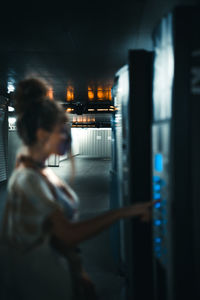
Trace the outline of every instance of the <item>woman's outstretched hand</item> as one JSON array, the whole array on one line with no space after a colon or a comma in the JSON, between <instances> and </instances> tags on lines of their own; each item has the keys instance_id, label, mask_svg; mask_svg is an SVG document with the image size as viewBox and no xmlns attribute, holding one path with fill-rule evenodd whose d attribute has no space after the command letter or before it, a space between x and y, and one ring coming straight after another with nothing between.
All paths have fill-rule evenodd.
<instances>
[{"instance_id":1,"label":"woman's outstretched hand","mask_svg":"<svg viewBox=\"0 0 200 300\"><path fill-rule=\"evenodd\" d=\"M152 214L152 208L155 203L159 201L148 201L150 202L138 203L137 203L127 207L124 207L121 209L122 217L123 218L139 217L141 221L146 222L150 221Z\"/></svg>"},{"instance_id":2,"label":"woman's outstretched hand","mask_svg":"<svg viewBox=\"0 0 200 300\"><path fill-rule=\"evenodd\" d=\"M143 203L137 203L129 206L123 207L113 210L108 211L100 215L90 219L76 222L71 222L67 219L65 217L62 211L60 210L55 211L51 216L50 219L52 226L52 235L58 239L65 243L66 247L73 246L78 244L83 241L95 236L107 228L114 223L122 219L134 217L139 217L141 221L146 222L151 221L152 212L152 208L155 203L160 202L159 200L155 201L151 201Z\"/></svg>"}]
</instances>

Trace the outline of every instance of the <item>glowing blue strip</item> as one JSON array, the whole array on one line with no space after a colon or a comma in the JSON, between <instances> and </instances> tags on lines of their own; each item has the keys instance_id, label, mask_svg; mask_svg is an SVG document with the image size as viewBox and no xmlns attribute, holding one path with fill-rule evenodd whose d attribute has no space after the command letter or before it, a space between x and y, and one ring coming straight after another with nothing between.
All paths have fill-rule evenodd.
<instances>
[{"instance_id":1,"label":"glowing blue strip","mask_svg":"<svg viewBox=\"0 0 200 300\"><path fill-rule=\"evenodd\" d=\"M155 170L158 172L162 172L163 170L163 158L162 154L156 154L155 157Z\"/></svg>"},{"instance_id":2,"label":"glowing blue strip","mask_svg":"<svg viewBox=\"0 0 200 300\"><path fill-rule=\"evenodd\" d=\"M154 223L155 226L160 226L161 224L161 220L155 220Z\"/></svg>"},{"instance_id":3,"label":"glowing blue strip","mask_svg":"<svg viewBox=\"0 0 200 300\"><path fill-rule=\"evenodd\" d=\"M154 187L155 192L156 191L160 191L161 187L159 184L155 184Z\"/></svg>"},{"instance_id":4,"label":"glowing blue strip","mask_svg":"<svg viewBox=\"0 0 200 300\"><path fill-rule=\"evenodd\" d=\"M161 197L160 193L154 193L153 196L154 200L157 200L161 198Z\"/></svg>"},{"instance_id":5,"label":"glowing blue strip","mask_svg":"<svg viewBox=\"0 0 200 300\"><path fill-rule=\"evenodd\" d=\"M159 182L160 181L160 177L158 176L153 176L153 181L155 182Z\"/></svg>"},{"instance_id":6,"label":"glowing blue strip","mask_svg":"<svg viewBox=\"0 0 200 300\"><path fill-rule=\"evenodd\" d=\"M161 238L155 238L155 242L157 243L161 243Z\"/></svg>"},{"instance_id":7,"label":"glowing blue strip","mask_svg":"<svg viewBox=\"0 0 200 300\"><path fill-rule=\"evenodd\" d=\"M153 206L156 208L160 208L161 207L161 203L159 203L161 202L157 203Z\"/></svg>"}]
</instances>

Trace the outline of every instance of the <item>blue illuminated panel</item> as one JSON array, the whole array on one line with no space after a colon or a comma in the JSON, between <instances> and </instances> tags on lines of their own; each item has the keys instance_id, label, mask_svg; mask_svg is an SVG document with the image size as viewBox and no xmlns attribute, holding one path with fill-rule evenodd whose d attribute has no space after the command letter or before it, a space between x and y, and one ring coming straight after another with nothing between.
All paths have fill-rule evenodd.
<instances>
[{"instance_id":1,"label":"blue illuminated panel","mask_svg":"<svg viewBox=\"0 0 200 300\"><path fill-rule=\"evenodd\" d=\"M155 184L154 187L154 191L160 191L161 187L159 184Z\"/></svg>"},{"instance_id":2,"label":"blue illuminated panel","mask_svg":"<svg viewBox=\"0 0 200 300\"><path fill-rule=\"evenodd\" d=\"M164 171L163 170L163 158L162 154L156 154L155 157L155 171L160 172Z\"/></svg>"},{"instance_id":3,"label":"blue illuminated panel","mask_svg":"<svg viewBox=\"0 0 200 300\"><path fill-rule=\"evenodd\" d=\"M156 238L154 239L155 243L161 243L162 239L160 238Z\"/></svg>"},{"instance_id":4,"label":"blue illuminated panel","mask_svg":"<svg viewBox=\"0 0 200 300\"><path fill-rule=\"evenodd\" d=\"M161 203L159 202L155 204L154 207L156 208L160 208L161 207Z\"/></svg>"},{"instance_id":5,"label":"blue illuminated panel","mask_svg":"<svg viewBox=\"0 0 200 300\"><path fill-rule=\"evenodd\" d=\"M163 193L166 185L166 183L163 177L163 155L160 153L156 153L154 156L154 168L153 185L152 189L153 195L153 200L160 200L160 202L155 203L154 206L154 218L153 222L154 232L153 243L154 247L153 248L155 257L161 261L163 265L166 265L167 261L166 237L166 235L167 230L166 228L167 222L167 211L166 206L167 202L165 197Z\"/></svg>"},{"instance_id":6,"label":"blue illuminated panel","mask_svg":"<svg viewBox=\"0 0 200 300\"><path fill-rule=\"evenodd\" d=\"M161 198L161 197L160 193L158 193L154 192L153 196L155 201L156 200L157 200Z\"/></svg>"},{"instance_id":7,"label":"blue illuminated panel","mask_svg":"<svg viewBox=\"0 0 200 300\"><path fill-rule=\"evenodd\" d=\"M162 223L162 221L158 219L154 221L154 225L156 226L160 226Z\"/></svg>"},{"instance_id":8,"label":"blue illuminated panel","mask_svg":"<svg viewBox=\"0 0 200 300\"><path fill-rule=\"evenodd\" d=\"M161 178L158 176L153 176L153 182L156 183L156 182L160 182Z\"/></svg>"}]
</instances>

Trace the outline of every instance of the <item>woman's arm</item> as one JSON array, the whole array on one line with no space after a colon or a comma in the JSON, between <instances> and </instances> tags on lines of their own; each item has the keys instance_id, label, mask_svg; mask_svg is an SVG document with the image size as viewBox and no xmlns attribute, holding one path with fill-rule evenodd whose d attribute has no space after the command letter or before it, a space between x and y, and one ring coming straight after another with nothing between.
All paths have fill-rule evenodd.
<instances>
[{"instance_id":1,"label":"woman's arm","mask_svg":"<svg viewBox=\"0 0 200 300\"><path fill-rule=\"evenodd\" d=\"M62 241L68 246L73 246L96 235L120 219L134 217L139 216L144 221L149 215L149 208L154 204L151 202L141 204L137 204L127 207L122 208L107 212L94 218L88 220L76 222L69 222L65 217L61 211L57 211L53 213L50 218L52 225L52 232L55 237Z\"/></svg>"}]
</instances>

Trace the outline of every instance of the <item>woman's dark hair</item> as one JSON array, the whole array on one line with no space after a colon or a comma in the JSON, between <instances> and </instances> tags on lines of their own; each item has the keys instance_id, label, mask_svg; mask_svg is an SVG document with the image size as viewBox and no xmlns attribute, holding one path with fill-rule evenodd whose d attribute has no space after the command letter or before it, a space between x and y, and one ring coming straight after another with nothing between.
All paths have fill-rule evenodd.
<instances>
[{"instance_id":1,"label":"woman's dark hair","mask_svg":"<svg viewBox=\"0 0 200 300\"><path fill-rule=\"evenodd\" d=\"M15 95L15 105L17 116L17 127L19 135L25 144L29 146L34 144L37 141L36 134L37 129L41 128L47 131L51 132L58 123L64 123L68 121L68 118L66 113L59 103L54 100L50 100L47 96L48 90L47 84L42 80L34 78L26 79L19 82L16 88Z\"/></svg>"}]
</instances>

